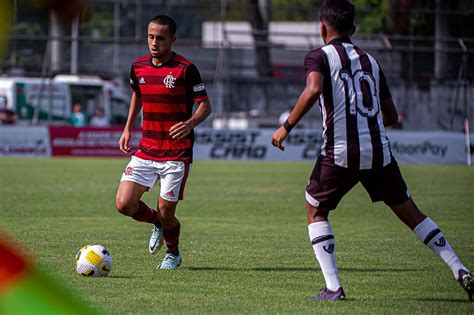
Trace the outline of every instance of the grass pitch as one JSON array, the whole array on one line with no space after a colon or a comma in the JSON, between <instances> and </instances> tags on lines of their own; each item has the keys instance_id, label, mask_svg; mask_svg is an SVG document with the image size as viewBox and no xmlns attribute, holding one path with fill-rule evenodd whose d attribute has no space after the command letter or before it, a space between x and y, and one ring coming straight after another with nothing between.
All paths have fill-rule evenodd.
<instances>
[{"instance_id":1,"label":"grass pitch","mask_svg":"<svg viewBox=\"0 0 474 315\"><path fill-rule=\"evenodd\" d=\"M151 227L118 214L115 209L115 193L126 159L22 159L0 158L0 229L6 231L26 249L43 270L69 288L95 309L108 311L112 314L205 313L427 313L474 313L474 303L468 303L466 294L454 280L451 271L428 249L381 203L372 204L360 184L345 197L339 207L330 217L336 240L337 260L342 281L348 300L343 302L321 302L306 300L325 285L308 240L304 203L304 188L313 165L309 163L195 162L188 181L184 201L179 204L177 213L182 223L181 246L183 264L177 271L159 271L154 269L162 259L163 251L152 257L146 250ZM402 166L402 171L412 194L419 207L437 223L465 265L474 270L473 224L474 220L474 169L463 166ZM84 278L75 273L74 256L82 246L93 243L104 245L113 255L113 270L108 278ZM159 190L155 188L143 197L148 204L155 206Z\"/></svg>"}]
</instances>

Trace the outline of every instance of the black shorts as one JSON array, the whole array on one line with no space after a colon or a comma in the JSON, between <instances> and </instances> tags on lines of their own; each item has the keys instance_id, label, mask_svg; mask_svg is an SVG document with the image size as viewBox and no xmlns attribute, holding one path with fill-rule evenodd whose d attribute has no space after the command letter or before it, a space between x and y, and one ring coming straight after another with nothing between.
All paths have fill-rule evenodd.
<instances>
[{"instance_id":1,"label":"black shorts","mask_svg":"<svg viewBox=\"0 0 474 315\"><path fill-rule=\"evenodd\" d=\"M321 163L322 159L320 155L311 175L306 190L306 200L312 205L317 208L328 210L332 210L336 208L343 196L348 192L360 181L368 193L373 202L382 201L389 206L395 206L407 201L410 197L406 184L401 174L396 160L393 157L391 163L384 167L379 169L363 170L350 169L337 166L326 165Z\"/></svg>"}]
</instances>

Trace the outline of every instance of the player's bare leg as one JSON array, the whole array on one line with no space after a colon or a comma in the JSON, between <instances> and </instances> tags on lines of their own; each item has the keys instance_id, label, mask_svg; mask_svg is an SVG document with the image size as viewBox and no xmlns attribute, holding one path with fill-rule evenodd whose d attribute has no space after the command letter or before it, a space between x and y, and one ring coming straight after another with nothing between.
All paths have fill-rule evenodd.
<instances>
[{"instance_id":1,"label":"player's bare leg","mask_svg":"<svg viewBox=\"0 0 474 315\"><path fill-rule=\"evenodd\" d=\"M306 208L307 214L308 224L314 223L315 222L328 221L329 212L328 210L320 209L317 208L308 203L306 203Z\"/></svg>"},{"instance_id":2,"label":"player's bare leg","mask_svg":"<svg viewBox=\"0 0 474 315\"><path fill-rule=\"evenodd\" d=\"M160 248L163 241L163 234L160 221L159 212L152 209L140 200L142 196L149 188L131 181L121 181L116 196L116 209L122 214L131 217L137 221L149 223L153 224L153 228L152 232L153 236L153 240L150 240L149 249L150 253L153 253Z\"/></svg>"},{"instance_id":3,"label":"player's bare leg","mask_svg":"<svg viewBox=\"0 0 474 315\"><path fill-rule=\"evenodd\" d=\"M148 187L129 181L124 181L119 184L116 196L116 207L118 211L122 214L127 216L131 216L135 215L139 208L139 202L142 196L148 189Z\"/></svg>"},{"instance_id":4,"label":"player's bare leg","mask_svg":"<svg viewBox=\"0 0 474 315\"><path fill-rule=\"evenodd\" d=\"M329 211L324 209L319 209L306 202L306 206L308 221L308 233L316 258L318 261L325 280L326 285L320 294L311 297L311 299L320 300L341 300L345 299L345 295L341 285L336 264L335 255L335 240L328 219Z\"/></svg>"},{"instance_id":5,"label":"player's bare leg","mask_svg":"<svg viewBox=\"0 0 474 315\"><path fill-rule=\"evenodd\" d=\"M426 219L426 215L423 214L418 208L414 202L410 197L408 200L401 204L396 206L391 207L392 210L402 222L406 224L411 230L414 230L416 226Z\"/></svg>"},{"instance_id":6,"label":"player's bare leg","mask_svg":"<svg viewBox=\"0 0 474 315\"><path fill-rule=\"evenodd\" d=\"M157 267L160 269L176 269L181 263L182 259L179 250L180 223L175 215L176 209L178 202L173 202L163 199L160 195L159 200L158 207L160 214L160 221L162 225L163 229L163 234L165 243L167 247L167 252L162 263Z\"/></svg>"},{"instance_id":7,"label":"player's bare leg","mask_svg":"<svg viewBox=\"0 0 474 315\"><path fill-rule=\"evenodd\" d=\"M471 274L467 268L463 265L437 225L428 217L419 210L413 200L410 198L402 204L390 207L400 220L413 230L417 237L446 263L452 271L455 278L467 292L469 300L472 301L472 296L474 292L474 282Z\"/></svg>"},{"instance_id":8,"label":"player's bare leg","mask_svg":"<svg viewBox=\"0 0 474 315\"><path fill-rule=\"evenodd\" d=\"M175 215L178 202L173 202L163 199L160 195L159 200L158 207L160 214L160 220L164 229L171 229L175 227L180 224L179 220L177 219Z\"/></svg>"}]
</instances>

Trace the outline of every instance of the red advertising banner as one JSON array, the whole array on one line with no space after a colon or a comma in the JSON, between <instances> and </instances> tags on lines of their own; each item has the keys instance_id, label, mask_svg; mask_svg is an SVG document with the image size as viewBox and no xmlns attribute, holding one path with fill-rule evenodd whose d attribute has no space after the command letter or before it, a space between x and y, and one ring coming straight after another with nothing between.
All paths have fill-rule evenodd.
<instances>
[{"instance_id":1,"label":"red advertising banner","mask_svg":"<svg viewBox=\"0 0 474 315\"><path fill-rule=\"evenodd\" d=\"M114 156L121 157L126 156L119 150L119 140L123 132L123 128L79 128L64 126L49 126L50 141L53 156ZM140 129L132 130L132 138L130 143L132 147L132 153L138 148L141 133Z\"/></svg>"}]
</instances>

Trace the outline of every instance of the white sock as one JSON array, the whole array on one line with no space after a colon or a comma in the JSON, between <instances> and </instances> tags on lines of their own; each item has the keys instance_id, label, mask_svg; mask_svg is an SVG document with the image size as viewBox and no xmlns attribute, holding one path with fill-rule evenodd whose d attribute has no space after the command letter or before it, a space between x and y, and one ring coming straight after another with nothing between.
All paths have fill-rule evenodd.
<instances>
[{"instance_id":1,"label":"white sock","mask_svg":"<svg viewBox=\"0 0 474 315\"><path fill-rule=\"evenodd\" d=\"M308 233L316 258L318 261L326 283L326 286L329 290L334 291L341 287L340 281L336 264L335 255L335 239L330 225L328 221L322 221L320 222L315 222L308 225Z\"/></svg>"},{"instance_id":2,"label":"white sock","mask_svg":"<svg viewBox=\"0 0 474 315\"><path fill-rule=\"evenodd\" d=\"M436 224L428 217L417 225L413 230L417 237L421 241L426 245L444 261L449 267L452 271L456 280L458 277L458 273L459 269L463 269L467 270L460 261L456 254L449 244Z\"/></svg>"}]
</instances>

